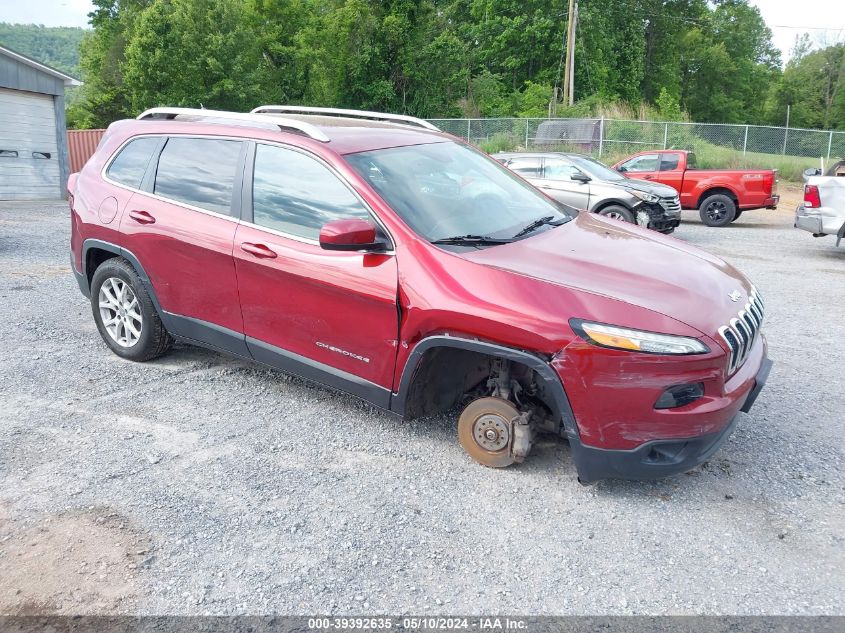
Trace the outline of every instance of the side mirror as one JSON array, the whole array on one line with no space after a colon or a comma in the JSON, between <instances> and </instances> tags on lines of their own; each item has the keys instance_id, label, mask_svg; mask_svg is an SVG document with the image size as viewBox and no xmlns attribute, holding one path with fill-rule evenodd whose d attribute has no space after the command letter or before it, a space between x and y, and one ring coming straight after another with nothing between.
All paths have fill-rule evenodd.
<instances>
[{"instance_id":1,"label":"side mirror","mask_svg":"<svg viewBox=\"0 0 845 633\"><path fill-rule=\"evenodd\" d=\"M576 172L571 175L571 180L583 183L587 183L591 181L591 177L586 174L582 172Z\"/></svg>"},{"instance_id":2,"label":"side mirror","mask_svg":"<svg viewBox=\"0 0 845 633\"><path fill-rule=\"evenodd\" d=\"M627 167L623 166L625 165L621 165L617 167L617 171L624 173L628 171Z\"/></svg>"},{"instance_id":3,"label":"side mirror","mask_svg":"<svg viewBox=\"0 0 845 633\"><path fill-rule=\"evenodd\" d=\"M387 249L387 242L377 239L377 230L375 224L369 220L357 218L330 221L323 225L320 231L319 240L322 249L337 251L383 251Z\"/></svg>"}]
</instances>

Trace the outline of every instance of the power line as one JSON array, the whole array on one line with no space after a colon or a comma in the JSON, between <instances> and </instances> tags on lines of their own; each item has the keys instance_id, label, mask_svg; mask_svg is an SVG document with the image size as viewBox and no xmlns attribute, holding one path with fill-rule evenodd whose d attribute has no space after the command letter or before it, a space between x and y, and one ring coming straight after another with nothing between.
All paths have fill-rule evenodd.
<instances>
[{"instance_id":1,"label":"power line","mask_svg":"<svg viewBox=\"0 0 845 633\"><path fill-rule=\"evenodd\" d=\"M771 28L795 29L802 30L813 30L836 31L840 31L845 30L845 26L835 27L818 27L804 26L782 25L767 25Z\"/></svg>"}]
</instances>

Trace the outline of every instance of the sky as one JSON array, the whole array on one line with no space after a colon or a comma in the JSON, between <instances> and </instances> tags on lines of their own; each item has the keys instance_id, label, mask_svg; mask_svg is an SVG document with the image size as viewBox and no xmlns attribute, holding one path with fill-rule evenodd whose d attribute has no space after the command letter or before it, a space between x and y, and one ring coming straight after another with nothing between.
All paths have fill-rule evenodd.
<instances>
[{"instance_id":1,"label":"sky","mask_svg":"<svg viewBox=\"0 0 845 633\"><path fill-rule=\"evenodd\" d=\"M773 33L774 44L783 52L783 60L787 60L796 36L807 31L817 44L823 45L845 40L845 3L841 0L751 0L759 9ZM42 24L46 26L87 26L87 14L93 9L90 0L0 0L0 21L7 22Z\"/></svg>"},{"instance_id":2,"label":"sky","mask_svg":"<svg viewBox=\"0 0 845 633\"><path fill-rule=\"evenodd\" d=\"M845 3L841 0L752 0L751 3L759 8L763 17L773 34L773 44L782 51L783 61L787 61L796 36L805 32L809 33L812 41L817 45L822 46L836 43L845 40Z\"/></svg>"}]
</instances>

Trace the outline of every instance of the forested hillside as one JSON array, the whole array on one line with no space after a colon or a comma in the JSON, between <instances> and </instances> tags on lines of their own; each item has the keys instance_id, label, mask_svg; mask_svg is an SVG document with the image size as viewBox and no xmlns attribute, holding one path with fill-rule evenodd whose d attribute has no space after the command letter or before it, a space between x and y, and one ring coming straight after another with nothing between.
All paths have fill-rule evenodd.
<instances>
[{"instance_id":1,"label":"forested hillside","mask_svg":"<svg viewBox=\"0 0 845 633\"><path fill-rule=\"evenodd\" d=\"M69 123L80 127L100 126L148 107L163 104L244 110L261 103L302 103L405 112L423 117L482 116L546 116L556 86L560 86L568 0L94 0L93 33L82 42L80 68L86 85L69 110ZM798 41L795 56L785 68L758 9L740 0L581 0L575 50L575 108L557 110L558 115L582 115L610 111L672 119L687 117L695 121L783 125L788 104L793 126L845 129L845 45L813 50L807 39ZM6 39L10 46L54 64L59 45L39 51L33 46ZM31 27L33 42L53 29ZM70 38L83 35L78 29L58 29Z\"/></svg>"},{"instance_id":2,"label":"forested hillside","mask_svg":"<svg viewBox=\"0 0 845 633\"><path fill-rule=\"evenodd\" d=\"M14 50L55 68L76 76L79 72L80 44L86 31L80 28L60 27L46 27L38 25L25 25L0 22L0 43Z\"/></svg>"}]
</instances>

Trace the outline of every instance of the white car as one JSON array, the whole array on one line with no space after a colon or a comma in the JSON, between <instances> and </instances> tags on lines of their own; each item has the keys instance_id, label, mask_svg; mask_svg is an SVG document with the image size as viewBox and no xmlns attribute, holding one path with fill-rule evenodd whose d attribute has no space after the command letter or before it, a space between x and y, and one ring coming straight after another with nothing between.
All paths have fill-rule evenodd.
<instances>
[{"instance_id":1,"label":"white car","mask_svg":"<svg viewBox=\"0 0 845 633\"><path fill-rule=\"evenodd\" d=\"M794 226L812 233L814 237L833 235L837 237L836 245L838 246L845 235L845 161L841 161L833 165L825 175L821 175L821 170L810 169L805 172L804 202L797 208Z\"/></svg>"}]
</instances>

